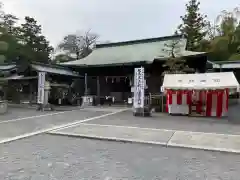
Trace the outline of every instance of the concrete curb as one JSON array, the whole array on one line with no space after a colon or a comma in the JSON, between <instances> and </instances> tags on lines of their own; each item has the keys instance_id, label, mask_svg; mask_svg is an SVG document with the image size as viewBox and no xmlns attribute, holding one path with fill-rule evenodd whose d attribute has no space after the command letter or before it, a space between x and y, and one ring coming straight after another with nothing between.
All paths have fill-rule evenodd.
<instances>
[{"instance_id":1,"label":"concrete curb","mask_svg":"<svg viewBox=\"0 0 240 180\"><path fill-rule=\"evenodd\" d=\"M167 142L165 143L159 142L147 141L143 141L135 139L130 139L118 138L114 138L99 136L89 135L77 134L73 133L69 133L57 132L53 131L51 132L47 132L47 134L59 136L76 137L80 138L89 139L99 140L112 141L117 142L130 143L147 144L156 145L160 145L166 147L167 147Z\"/></svg>"},{"instance_id":2,"label":"concrete curb","mask_svg":"<svg viewBox=\"0 0 240 180\"><path fill-rule=\"evenodd\" d=\"M84 109L84 107L80 106L71 106L73 107L69 106L54 106L54 110L52 111L69 111L81 109ZM29 109L33 109L37 110L38 106L34 104L35 105L21 104L13 104L9 103L8 106L11 108L18 108ZM47 109L46 111L48 111Z\"/></svg>"},{"instance_id":3,"label":"concrete curb","mask_svg":"<svg viewBox=\"0 0 240 180\"><path fill-rule=\"evenodd\" d=\"M8 106L11 108L20 108L33 109L37 109L37 106L36 105L32 105L31 107L31 105L21 104L13 104L9 103Z\"/></svg>"},{"instance_id":4,"label":"concrete curb","mask_svg":"<svg viewBox=\"0 0 240 180\"><path fill-rule=\"evenodd\" d=\"M193 146L192 144L192 146L183 144L170 143L166 145L166 147L179 148L186 148L191 149L202 150L216 152L234 153L239 154L240 152L240 151L232 149L222 148L210 148L202 146L196 146L198 145Z\"/></svg>"},{"instance_id":5,"label":"concrete curb","mask_svg":"<svg viewBox=\"0 0 240 180\"><path fill-rule=\"evenodd\" d=\"M240 149L239 151L234 149L220 148L210 148L202 146L192 145L180 144L172 143L170 142L172 137L168 140L165 142L144 141L143 141L136 139L128 139L111 137L107 137L91 135L78 134L74 133L70 133L58 132L56 129L55 131L47 132L46 133L51 135L62 136L72 137L79 138L90 139L97 140L110 141L128 143L144 144L153 145L159 145L168 148L184 148L200 150L216 152L234 153L238 154L240 153Z\"/></svg>"},{"instance_id":6,"label":"concrete curb","mask_svg":"<svg viewBox=\"0 0 240 180\"><path fill-rule=\"evenodd\" d=\"M119 107L112 108L106 109L108 108L102 107L100 107L100 108L96 106L54 106L54 110L51 112L62 111L68 111L79 110L96 111L106 111L110 112L114 111L118 111L118 108ZM38 106L34 104L35 105L19 104L12 104L10 103L8 104L9 108L15 108L30 109L37 110ZM45 110L47 112L51 110ZM124 107L120 107L119 108L123 108ZM125 109L129 109L127 108L125 107Z\"/></svg>"}]
</instances>

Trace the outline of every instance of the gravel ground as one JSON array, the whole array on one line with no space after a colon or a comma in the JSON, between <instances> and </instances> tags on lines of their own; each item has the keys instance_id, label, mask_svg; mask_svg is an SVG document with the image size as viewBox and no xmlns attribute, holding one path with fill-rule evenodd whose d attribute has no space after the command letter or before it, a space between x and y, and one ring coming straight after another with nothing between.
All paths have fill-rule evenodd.
<instances>
[{"instance_id":1,"label":"gravel ground","mask_svg":"<svg viewBox=\"0 0 240 180\"><path fill-rule=\"evenodd\" d=\"M185 149L172 148L168 148L157 146L100 141L49 135L40 135L33 137L13 142L8 144L0 145L0 179L3 180L91 180L174 180L202 180L206 179L215 180L219 179L230 180L239 180L240 159L239 155L233 154Z\"/></svg>"},{"instance_id":2,"label":"gravel ground","mask_svg":"<svg viewBox=\"0 0 240 180\"><path fill-rule=\"evenodd\" d=\"M180 130L185 131L206 132L210 132L226 134L240 134L240 124L234 124L230 122L226 121L226 119L203 118L190 117L182 116L172 116L165 114L156 113L151 117L137 117L133 116L131 111L124 111L126 112L119 113L115 115L106 117L99 119L87 122L85 123L96 124L110 125L129 126L133 126L145 128L157 128L161 129Z\"/></svg>"}]
</instances>

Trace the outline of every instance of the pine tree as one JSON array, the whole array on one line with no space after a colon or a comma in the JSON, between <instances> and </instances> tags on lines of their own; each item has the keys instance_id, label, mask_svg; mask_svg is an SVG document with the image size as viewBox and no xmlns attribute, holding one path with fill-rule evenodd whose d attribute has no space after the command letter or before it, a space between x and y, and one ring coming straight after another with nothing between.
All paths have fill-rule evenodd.
<instances>
[{"instance_id":1,"label":"pine tree","mask_svg":"<svg viewBox=\"0 0 240 180\"><path fill-rule=\"evenodd\" d=\"M184 35L187 39L187 44L186 46L187 50L195 50L206 35L207 33L206 28L208 24L208 23L206 20L206 15L204 15L199 12L200 10L199 5L200 7L200 2L197 0L190 0L186 6L186 13L185 15L180 17L182 21L182 23L178 28L179 32Z\"/></svg>"},{"instance_id":2,"label":"pine tree","mask_svg":"<svg viewBox=\"0 0 240 180\"><path fill-rule=\"evenodd\" d=\"M177 74L182 73L180 74L186 73L190 73L195 71L193 69L188 67L186 59L182 56L181 51L181 39L174 39L174 40L167 42L169 43L164 44L164 49L161 50L167 53L169 57L163 65L164 69L165 69L162 75L167 74Z\"/></svg>"},{"instance_id":3,"label":"pine tree","mask_svg":"<svg viewBox=\"0 0 240 180\"><path fill-rule=\"evenodd\" d=\"M9 45L8 43L1 39L1 37L5 35L7 31L6 28L0 27L0 64L1 64L5 63L6 59L6 58L5 54L8 49Z\"/></svg>"},{"instance_id":4,"label":"pine tree","mask_svg":"<svg viewBox=\"0 0 240 180\"><path fill-rule=\"evenodd\" d=\"M45 63L49 63L50 61L50 54L53 50L49 43L46 39L42 34L42 29L40 24L39 26L37 22L34 18L26 16L25 19L25 23L21 24L20 29L19 27L20 40L24 46L21 50L23 52L22 55L22 59L25 59L38 62Z\"/></svg>"}]
</instances>

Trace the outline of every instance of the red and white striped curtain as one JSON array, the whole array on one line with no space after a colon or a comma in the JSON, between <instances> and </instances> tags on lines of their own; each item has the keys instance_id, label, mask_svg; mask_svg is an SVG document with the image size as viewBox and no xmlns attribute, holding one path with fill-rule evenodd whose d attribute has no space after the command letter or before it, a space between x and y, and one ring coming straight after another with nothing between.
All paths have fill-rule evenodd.
<instances>
[{"instance_id":1,"label":"red and white striped curtain","mask_svg":"<svg viewBox=\"0 0 240 180\"><path fill-rule=\"evenodd\" d=\"M198 91L188 90L167 90L167 94L166 92L167 98L166 107L166 111L167 113L169 109L169 105L175 104L179 105L186 104L191 104L193 99L196 98L195 100L198 101L197 112L199 113L203 113L201 112L206 111L206 116L215 116L220 117L227 113L228 111L228 101L229 91L230 90L227 89L223 90L202 90ZM206 103L206 110L203 109L203 103ZM196 97L194 97L194 92L196 95Z\"/></svg>"},{"instance_id":2,"label":"red and white striped curtain","mask_svg":"<svg viewBox=\"0 0 240 180\"><path fill-rule=\"evenodd\" d=\"M186 104L190 104L192 100L192 91L190 90L167 90L166 96L167 98L166 107L166 111L167 113L169 109L169 105L175 104L179 105Z\"/></svg>"},{"instance_id":3,"label":"red and white striped curtain","mask_svg":"<svg viewBox=\"0 0 240 180\"><path fill-rule=\"evenodd\" d=\"M207 93L207 97L206 112L206 116L215 116L220 117L224 115L228 112L228 102L229 90L227 89L223 90L209 90Z\"/></svg>"}]
</instances>

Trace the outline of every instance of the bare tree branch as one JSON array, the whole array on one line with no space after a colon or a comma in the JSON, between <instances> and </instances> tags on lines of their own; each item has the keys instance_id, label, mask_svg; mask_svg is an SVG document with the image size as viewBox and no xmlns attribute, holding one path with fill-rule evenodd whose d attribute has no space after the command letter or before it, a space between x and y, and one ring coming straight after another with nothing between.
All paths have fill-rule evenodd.
<instances>
[{"instance_id":1,"label":"bare tree branch","mask_svg":"<svg viewBox=\"0 0 240 180\"><path fill-rule=\"evenodd\" d=\"M91 33L91 30L89 30L82 34L77 33L75 34L70 34L64 37L63 41L58 45L58 48L62 50L69 52L67 53L75 54L77 59L80 59L85 57L89 55L94 47L98 38L98 35L94 33Z\"/></svg>"}]
</instances>

